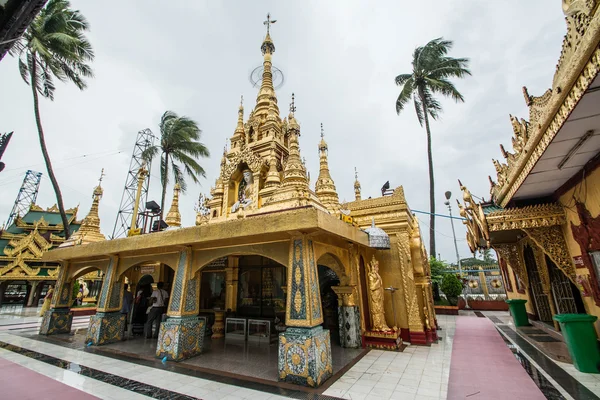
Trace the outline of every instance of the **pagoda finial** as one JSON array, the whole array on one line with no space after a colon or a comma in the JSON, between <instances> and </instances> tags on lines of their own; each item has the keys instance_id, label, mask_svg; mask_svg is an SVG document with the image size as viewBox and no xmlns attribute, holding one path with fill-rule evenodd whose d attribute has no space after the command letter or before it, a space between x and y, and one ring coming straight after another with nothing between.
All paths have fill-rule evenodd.
<instances>
[{"instance_id":1,"label":"pagoda finial","mask_svg":"<svg viewBox=\"0 0 600 400\"><path fill-rule=\"evenodd\" d=\"M267 36L270 32L270 25L273 24L277 22L277 20L271 20L270 13L268 13L267 16L267 20L262 23L267 26Z\"/></svg>"},{"instance_id":2,"label":"pagoda finial","mask_svg":"<svg viewBox=\"0 0 600 400\"><path fill-rule=\"evenodd\" d=\"M318 147L320 158L320 166L319 175L316 182L315 192L323 204L330 213L335 213L339 208L339 199L334 182L330 174L328 166L328 153L327 155L328 147L326 142L324 139L324 132L323 123L321 123L321 139Z\"/></svg>"},{"instance_id":3,"label":"pagoda finial","mask_svg":"<svg viewBox=\"0 0 600 400\"><path fill-rule=\"evenodd\" d=\"M358 178L357 168L355 166L355 180L354 184L355 200L357 201L361 200L361 186L359 181Z\"/></svg>"},{"instance_id":4,"label":"pagoda finial","mask_svg":"<svg viewBox=\"0 0 600 400\"><path fill-rule=\"evenodd\" d=\"M80 244L84 244L106 240L105 236L101 232L100 228L99 207L99 203L103 195L103 191L101 184L104 176L105 176L103 168L99 179L98 186L94 187L92 204L89 212L82 222L80 228L67 240L59 247L67 247Z\"/></svg>"},{"instance_id":5,"label":"pagoda finial","mask_svg":"<svg viewBox=\"0 0 600 400\"><path fill-rule=\"evenodd\" d=\"M290 115L292 115L294 114L296 110L295 103L295 95L293 92L291 96L290 111Z\"/></svg>"},{"instance_id":6,"label":"pagoda finial","mask_svg":"<svg viewBox=\"0 0 600 400\"><path fill-rule=\"evenodd\" d=\"M180 183L175 183L173 190L173 198L171 206L169 211L166 217L165 221L170 228L176 228L181 227L181 216L179 210L179 195L181 188Z\"/></svg>"}]
</instances>

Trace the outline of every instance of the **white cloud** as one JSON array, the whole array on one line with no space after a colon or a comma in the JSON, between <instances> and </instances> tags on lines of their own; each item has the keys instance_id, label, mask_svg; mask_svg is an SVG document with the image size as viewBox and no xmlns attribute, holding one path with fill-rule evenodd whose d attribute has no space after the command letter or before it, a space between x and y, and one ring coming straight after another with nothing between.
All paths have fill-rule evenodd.
<instances>
[{"instance_id":1,"label":"white cloud","mask_svg":"<svg viewBox=\"0 0 600 400\"><path fill-rule=\"evenodd\" d=\"M199 192L207 193L216 178L223 145L235 128L239 96L243 93L248 114L257 94L248 81L248 73L262 62L260 46L264 33L263 19L269 10L278 21L271 32L277 49L273 61L286 75L286 84L277 92L281 114L286 115L291 92L296 92L297 117L302 125L301 150L315 179L318 173L319 124L323 121L329 146L330 168L341 199L353 199L354 166L358 168L364 197L376 196L386 179L394 186L403 185L411 208L425 211L429 209L425 135L410 107L398 117L393 106L399 90L394 84L395 75L410 71L413 48L441 35L456 42L452 55L470 57L473 76L455 83L467 100L463 105L443 100L445 111L441 119L432 123L438 213L445 213L443 191L450 190L459 197L457 178L461 178L476 196L490 197L487 175L495 175L491 159L499 157L498 143L510 144L511 129L508 113L528 117L520 87L527 84L532 94L540 94L550 85L565 28L559 1L549 7L544 0L489 2L474 0L399 2L318 1L300 2L174 2L120 1L97 2L72 1L91 22L90 39L98 56L93 65L96 75L85 92L59 84L55 102L43 101L41 107L48 144L67 208L81 203L81 218L87 212L101 167L106 169L104 197L100 207L103 233L111 235L137 130L150 127L156 134L160 115L168 109L197 120L203 131L202 141L211 149L212 158L201 161L208 175L201 185L191 184L180 205L184 225L194 225L193 206ZM7 218L27 167L46 173L37 141L30 90L20 79L15 60L7 56L0 64L0 131L16 131L3 159L7 166L0 176L0 220ZM437 218L438 250L445 259L455 259L449 219ZM48 207L55 202L49 180L43 179L37 203ZM161 199L157 168L153 173L150 198ZM468 256L462 225L456 224L461 255ZM427 226L422 224L424 239L428 241ZM420 220L428 224L428 216L419 215Z\"/></svg>"}]
</instances>

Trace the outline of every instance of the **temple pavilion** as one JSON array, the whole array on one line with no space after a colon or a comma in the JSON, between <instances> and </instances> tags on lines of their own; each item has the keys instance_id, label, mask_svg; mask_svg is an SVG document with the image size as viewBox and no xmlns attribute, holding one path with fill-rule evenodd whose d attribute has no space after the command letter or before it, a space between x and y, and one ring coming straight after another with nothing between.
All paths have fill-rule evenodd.
<instances>
[{"instance_id":1,"label":"temple pavilion","mask_svg":"<svg viewBox=\"0 0 600 400\"><path fill-rule=\"evenodd\" d=\"M408 207L401 185L383 197L362 199L360 183L356 177L354 201L341 205L328 164L328 147L324 134L314 148L320 154L320 170L313 188L310 184L300 147L301 130L293 98L287 116L281 113L273 83L272 64L275 46L268 29L261 47L264 70L255 105L246 118L243 105L239 106L237 122L220 162L220 172L207 200L199 210L195 226L182 228L178 205L179 187L174 188L174 199L165 221L170 227L165 231L111 240L79 243L47 252L42 259L46 262L60 262L61 266L51 310L44 317L40 334L69 333L72 319L67 303L72 283L82 275L99 269L106 276L98 301L97 313L91 320L86 339L95 346L122 340L124 316L120 313L125 279L135 286L146 270L153 272L156 279L165 281L171 295L156 346L156 357L177 361L198 357L201 364L204 340L209 324L213 342L237 333L249 341L256 337L273 337L278 345L278 380L314 387L319 386L332 375L332 343L347 348L374 347L401 351L403 342L427 345L437 340L428 258L421 240L418 223ZM142 180L147 172L142 168L138 173Z\"/></svg>"},{"instance_id":2,"label":"temple pavilion","mask_svg":"<svg viewBox=\"0 0 600 400\"><path fill-rule=\"evenodd\" d=\"M600 115L597 108L600 103L600 1L562 1L567 30L551 87L541 96L532 96L524 86L523 95L530 112L528 120L510 116L510 121L513 129L512 152L500 145L504 161L493 160L497 173L496 179L489 178L491 186L491 202L476 202L468 189L461 183L464 202L459 206L467 228L467 239L472 251L484 248L494 248L498 254L508 298L527 300L526 307L530 321L542 328L560 332L560 327L552 318L558 314L586 313L600 317L600 168ZM600 334L600 325L596 321L596 331Z\"/></svg>"}]
</instances>

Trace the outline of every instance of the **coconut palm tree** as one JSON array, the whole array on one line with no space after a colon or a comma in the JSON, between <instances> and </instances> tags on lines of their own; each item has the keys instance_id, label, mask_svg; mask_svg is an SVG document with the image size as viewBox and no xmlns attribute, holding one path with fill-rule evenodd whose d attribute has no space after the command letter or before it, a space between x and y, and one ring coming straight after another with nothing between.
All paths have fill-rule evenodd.
<instances>
[{"instance_id":1,"label":"coconut palm tree","mask_svg":"<svg viewBox=\"0 0 600 400\"><path fill-rule=\"evenodd\" d=\"M149 162L160 152L160 168L162 189L161 206L161 220L163 215L167 186L169 182L169 175L171 171L175 182L179 184L183 193L188 188L184 178L184 173L190 177L194 182L198 184L198 175L205 177L205 171L196 160L201 157L209 157L209 150L199 140L202 132L198 127L196 122L186 117L180 116L171 111L166 111L161 118L159 127L161 135L160 143L150 147L144 151L143 158Z\"/></svg>"},{"instance_id":2,"label":"coconut palm tree","mask_svg":"<svg viewBox=\"0 0 600 400\"><path fill-rule=\"evenodd\" d=\"M81 91L87 87L84 78L93 78L93 72L87 63L93 61L94 55L91 45L84 34L89 28L88 22L78 10L71 9L69 1L63 0L50 0L47 5L34 20L21 38L11 50L11 54L19 58L18 64L21 76L25 82L31 86L34 106L34 110L40 145L48 174L55 192L66 238L70 236L69 225L64 208L62 196L52 165L48 152L41 120L38 94L53 101L55 89L54 80L57 79L62 82L73 82Z\"/></svg>"},{"instance_id":3,"label":"coconut palm tree","mask_svg":"<svg viewBox=\"0 0 600 400\"><path fill-rule=\"evenodd\" d=\"M442 107L434 95L448 96L457 102L463 102L464 98L449 79L454 78L460 78L471 74L468 68L468 58L454 58L447 56L454 42L438 38L414 50L412 64L413 69L411 73L398 75L395 79L396 85L403 87L396 101L396 110L398 114L402 112L406 104L412 99L414 103L416 115L421 126L425 125L427 140L430 192L430 243L429 254L433 256L437 255L435 243L435 212L434 177L430 126L429 117L436 120L442 111Z\"/></svg>"}]
</instances>

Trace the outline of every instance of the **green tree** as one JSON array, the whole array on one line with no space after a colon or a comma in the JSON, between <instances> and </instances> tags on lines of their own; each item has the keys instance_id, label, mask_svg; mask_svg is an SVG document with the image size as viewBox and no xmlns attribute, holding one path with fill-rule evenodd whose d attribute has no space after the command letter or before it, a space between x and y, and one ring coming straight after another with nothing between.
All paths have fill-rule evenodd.
<instances>
[{"instance_id":1,"label":"green tree","mask_svg":"<svg viewBox=\"0 0 600 400\"><path fill-rule=\"evenodd\" d=\"M456 305L458 298L462 292L463 288L463 285L460 279L454 274L444 274L440 288L444 294L445 294L450 305Z\"/></svg>"},{"instance_id":2,"label":"green tree","mask_svg":"<svg viewBox=\"0 0 600 400\"><path fill-rule=\"evenodd\" d=\"M21 76L25 82L31 86L34 106L34 111L40 145L48 174L55 192L66 238L70 236L69 224L66 215L63 203L62 194L52 167L51 160L46 145L46 141L41 121L38 94L53 101L55 89L54 80L57 79L62 82L73 82L81 91L87 87L84 78L93 78L93 71L87 63L93 61L94 55L92 48L84 34L89 28L88 22L78 10L71 9L69 1L63 0L50 0L47 5L34 20L22 37L11 50L11 54L19 58L18 64Z\"/></svg>"},{"instance_id":3,"label":"green tree","mask_svg":"<svg viewBox=\"0 0 600 400\"><path fill-rule=\"evenodd\" d=\"M450 97L457 102L463 102L464 98L449 79L454 78L461 78L471 74L468 68L468 58L454 58L447 56L454 42L438 38L431 41L424 46L418 47L414 50L412 64L413 72L399 75L395 78L396 85L403 87L396 101L396 110L399 115L407 103L412 99L414 104L416 115L421 126L425 125L427 140L427 146L430 192L430 240L429 255L437 255L435 241L435 191L431 136L429 117L437 120L443 109L434 95Z\"/></svg>"},{"instance_id":4,"label":"green tree","mask_svg":"<svg viewBox=\"0 0 600 400\"><path fill-rule=\"evenodd\" d=\"M150 161L160 153L160 173L162 187L161 206L161 220L163 216L167 186L169 182L169 175L172 170L174 181L179 184L184 194L187 188L184 176L184 172L196 183L198 183L198 175L205 177L205 171L196 160L201 157L209 157L209 150L199 141L201 134L196 122L186 117L180 116L171 111L166 111L163 115L159 125L161 136L160 143L151 147L144 151L143 156L145 160Z\"/></svg>"},{"instance_id":5,"label":"green tree","mask_svg":"<svg viewBox=\"0 0 600 400\"><path fill-rule=\"evenodd\" d=\"M434 300L440 300L439 286L443 280L443 276L447 273L448 267L447 263L442 260L438 260L431 256L429 263L430 264L431 278L433 288L433 292Z\"/></svg>"}]
</instances>

